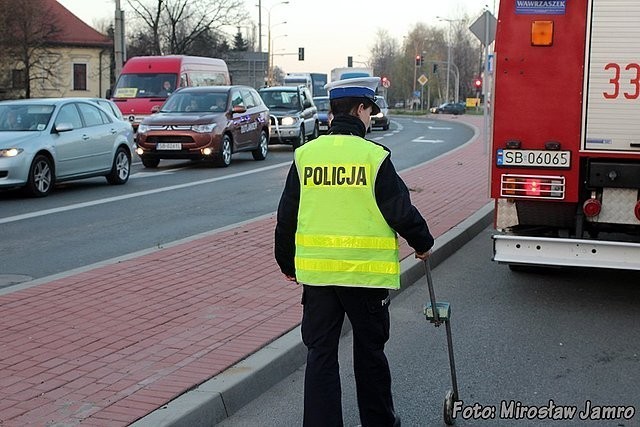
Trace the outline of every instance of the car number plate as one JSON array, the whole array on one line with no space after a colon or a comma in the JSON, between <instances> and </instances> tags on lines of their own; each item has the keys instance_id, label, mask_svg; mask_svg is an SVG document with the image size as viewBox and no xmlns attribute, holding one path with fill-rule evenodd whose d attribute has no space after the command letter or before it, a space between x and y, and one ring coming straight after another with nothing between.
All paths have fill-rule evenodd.
<instances>
[{"instance_id":1,"label":"car number plate","mask_svg":"<svg viewBox=\"0 0 640 427\"><path fill-rule=\"evenodd\" d=\"M571 151L533 150L507 149L498 149L496 161L498 166L531 167L570 168L570 163Z\"/></svg>"},{"instance_id":2,"label":"car number plate","mask_svg":"<svg viewBox=\"0 0 640 427\"><path fill-rule=\"evenodd\" d=\"M320 125L319 128L319 130L328 130L328 126L326 125Z\"/></svg>"},{"instance_id":3,"label":"car number plate","mask_svg":"<svg viewBox=\"0 0 640 427\"><path fill-rule=\"evenodd\" d=\"M181 150L182 148L182 144L180 143L157 143L156 148L158 150Z\"/></svg>"}]
</instances>

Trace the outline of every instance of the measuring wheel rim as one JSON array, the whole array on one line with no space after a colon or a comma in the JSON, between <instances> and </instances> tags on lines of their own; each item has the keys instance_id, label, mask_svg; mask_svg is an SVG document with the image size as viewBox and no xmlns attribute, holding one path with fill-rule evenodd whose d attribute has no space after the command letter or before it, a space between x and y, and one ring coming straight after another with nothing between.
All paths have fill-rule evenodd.
<instances>
[{"instance_id":1,"label":"measuring wheel rim","mask_svg":"<svg viewBox=\"0 0 640 427\"><path fill-rule=\"evenodd\" d=\"M446 425L455 425L455 419L453 418L453 414L454 402L456 401L456 397L451 389L446 394L443 404L443 417Z\"/></svg>"}]
</instances>

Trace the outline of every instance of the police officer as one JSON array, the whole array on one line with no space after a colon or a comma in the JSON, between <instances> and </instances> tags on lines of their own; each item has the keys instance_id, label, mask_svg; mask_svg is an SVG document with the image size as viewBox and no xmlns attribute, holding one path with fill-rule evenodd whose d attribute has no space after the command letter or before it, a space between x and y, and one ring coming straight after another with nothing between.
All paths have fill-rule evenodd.
<instances>
[{"instance_id":1,"label":"police officer","mask_svg":"<svg viewBox=\"0 0 640 427\"><path fill-rule=\"evenodd\" d=\"M302 339L308 350L304 387L304 426L343 426L338 354L338 345L345 314L349 317L353 330L353 359L359 414L363 426L400 426L400 418L395 413L392 397L390 369L383 349L389 337L389 290L400 288L400 274L397 233L416 251L415 258L426 259L434 242L424 219L411 202L408 189L395 170L386 147L364 139L372 115L380 111L374 100L379 77L338 80L327 84L333 116L329 133L305 144L295 150L294 157L279 204L275 234L275 257L287 280L302 283Z\"/></svg>"}]
</instances>

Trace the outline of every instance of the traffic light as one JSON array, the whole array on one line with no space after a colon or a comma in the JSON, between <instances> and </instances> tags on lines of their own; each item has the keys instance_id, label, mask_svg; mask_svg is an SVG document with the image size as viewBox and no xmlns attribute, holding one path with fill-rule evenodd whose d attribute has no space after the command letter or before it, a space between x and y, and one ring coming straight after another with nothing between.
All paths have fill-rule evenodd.
<instances>
[{"instance_id":1,"label":"traffic light","mask_svg":"<svg viewBox=\"0 0 640 427\"><path fill-rule=\"evenodd\" d=\"M303 61L304 59L304 47L299 47L298 52L298 60Z\"/></svg>"},{"instance_id":2,"label":"traffic light","mask_svg":"<svg viewBox=\"0 0 640 427\"><path fill-rule=\"evenodd\" d=\"M420 65L421 67L424 63L424 56L422 55L420 55Z\"/></svg>"},{"instance_id":3,"label":"traffic light","mask_svg":"<svg viewBox=\"0 0 640 427\"><path fill-rule=\"evenodd\" d=\"M420 55L416 55L415 59L415 63L416 67L419 67L421 64L421 57Z\"/></svg>"},{"instance_id":4,"label":"traffic light","mask_svg":"<svg viewBox=\"0 0 640 427\"><path fill-rule=\"evenodd\" d=\"M353 67L353 58L352 56L348 56L347 59L347 67Z\"/></svg>"},{"instance_id":5,"label":"traffic light","mask_svg":"<svg viewBox=\"0 0 640 427\"><path fill-rule=\"evenodd\" d=\"M476 78L473 83L475 88L479 90L481 89L482 85L482 79L480 78Z\"/></svg>"},{"instance_id":6,"label":"traffic light","mask_svg":"<svg viewBox=\"0 0 640 427\"><path fill-rule=\"evenodd\" d=\"M433 66L433 74L437 74L438 70L438 64L434 63Z\"/></svg>"}]
</instances>

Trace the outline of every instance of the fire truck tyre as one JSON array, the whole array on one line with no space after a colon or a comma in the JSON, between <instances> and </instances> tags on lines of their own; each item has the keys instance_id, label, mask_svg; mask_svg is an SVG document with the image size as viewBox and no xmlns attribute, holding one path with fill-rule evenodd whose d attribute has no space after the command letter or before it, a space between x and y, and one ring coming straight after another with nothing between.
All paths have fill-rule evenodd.
<instances>
[{"instance_id":1,"label":"fire truck tyre","mask_svg":"<svg viewBox=\"0 0 640 427\"><path fill-rule=\"evenodd\" d=\"M260 135L260 139L258 147L252 151L252 155L255 160L265 160L267 156L268 152L268 137L265 131L261 131Z\"/></svg>"},{"instance_id":2,"label":"fire truck tyre","mask_svg":"<svg viewBox=\"0 0 640 427\"><path fill-rule=\"evenodd\" d=\"M159 164L160 160L161 159L154 158L150 158L146 156L141 156L141 160L144 167L147 168L157 168Z\"/></svg>"},{"instance_id":3,"label":"fire truck tyre","mask_svg":"<svg viewBox=\"0 0 640 427\"><path fill-rule=\"evenodd\" d=\"M294 149L294 150L304 144L307 141L305 140L306 136L304 126L301 126L300 129L298 137L293 141L292 145Z\"/></svg>"},{"instance_id":4,"label":"fire truck tyre","mask_svg":"<svg viewBox=\"0 0 640 427\"><path fill-rule=\"evenodd\" d=\"M455 425L455 420L453 416L454 403L456 399L452 390L449 390L446 395L444 400L443 407L443 416L445 424L450 425Z\"/></svg>"},{"instance_id":5,"label":"fire truck tyre","mask_svg":"<svg viewBox=\"0 0 640 427\"><path fill-rule=\"evenodd\" d=\"M216 165L220 167L227 167L231 164L232 146L232 142L231 138L228 134L224 134L223 138L221 143L220 152L216 160Z\"/></svg>"},{"instance_id":6,"label":"fire truck tyre","mask_svg":"<svg viewBox=\"0 0 640 427\"><path fill-rule=\"evenodd\" d=\"M28 194L35 197L45 197L50 193L54 185L55 179L53 171L53 167L51 161L47 156L41 155L37 155L32 162L29 172L27 183L25 189Z\"/></svg>"},{"instance_id":7,"label":"fire truck tyre","mask_svg":"<svg viewBox=\"0 0 640 427\"><path fill-rule=\"evenodd\" d=\"M130 173L131 160L128 153L124 148L120 147L116 152L113 162L111 171L106 177L108 183L114 185L120 185L124 184L128 181Z\"/></svg>"}]
</instances>

